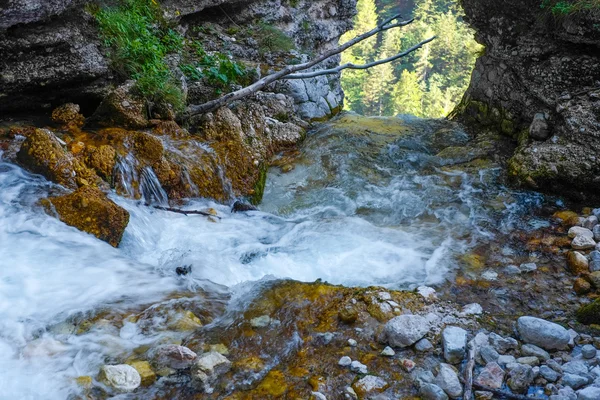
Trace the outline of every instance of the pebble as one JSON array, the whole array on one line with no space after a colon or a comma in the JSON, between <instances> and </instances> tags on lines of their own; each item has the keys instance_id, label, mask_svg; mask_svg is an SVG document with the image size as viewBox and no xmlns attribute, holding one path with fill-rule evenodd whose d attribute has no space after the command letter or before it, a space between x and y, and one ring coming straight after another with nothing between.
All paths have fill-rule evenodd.
<instances>
[{"instance_id":1,"label":"pebble","mask_svg":"<svg viewBox=\"0 0 600 400\"><path fill-rule=\"evenodd\" d=\"M460 382L457 374L454 368L450 364L441 363L439 372L436 378L435 383L446 392L449 396L453 398L457 398L461 396L463 391L462 386Z\"/></svg>"},{"instance_id":2,"label":"pebble","mask_svg":"<svg viewBox=\"0 0 600 400\"><path fill-rule=\"evenodd\" d=\"M401 359L400 362L401 367L407 372L411 372L416 366L415 362L413 360L407 359Z\"/></svg>"},{"instance_id":3,"label":"pebble","mask_svg":"<svg viewBox=\"0 0 600 400\"><path fill-rule=\"evenodd\" d=\"M427 299L431 298L434 299L437 297L436 294L436 290L430 287L426 286L421 286L417 288L417 292L423 297Z\"/></svg>"},{"instance_id":4,"label":"pebble","mask_svg":"<svg viewBox=\"0 0 600 400\"><path fill-rule=\"evenodd\" d=\"M499 365L494 362L490 362L492 363L488 363L478 376L475 381L475 383L494 389L501 389L505 375L505 373Z\"/></svg>"},{"instance_id":5,"label":"pebble","mask_svg":"<svg viewBox=\"0 0 600 400\"><path fill-rule=\"evenodd\" d=\"M312 392L312 397L317 400L327 400L326 396L323 394L319 392Z\"/></svg>"},{"instance_id":6,"label":"pebble","mask_svg":"<svg viewBox=\"0 0 600 400\"><path fill-rule=\"evenodd\" d=\"M358 343L357 342L355 339L348 339L347 344L348 342L348 345L352 347L356 347Z\"/></svg>"},{"instance_id":7,"label":"pebble","mask_svg":"<svg viewBox=\"0 0 600 400\"><path fill-rule=\"evenodd\" d=\"M443 389L436 385L431 383L424 383L419 390L419 396L424 400L447 400L448 396Z\"/></svg>"},{"instance_id":8,"label":"pebble","mask_svg":"<svg viewBox=\"0 0 600 400\"><path fill-rule=\"evenodd\" d=\"M532 272L536 270L537 270L537 265L534 263L524 263L520 265L520 267L521 271L526 272Z\"/></svg>"},{"instance_id":9,"label":"pebble","mask_svg":"<svg viewBox=\"0 0 600 400\"><path fill-rule=\"evenodd\" d=\"M518 318L517 323L517 329L524 342L536 345L546 350L564 349L568 346L570 339L569 334L565 328L557 324L538 318L527 316Z\"/></svg>"},{"instance_id":10,"label":"pebble","mask_svg":"<svg viewBox=\"0 0 600 400\"><path fill-rule=\"evenodd\" d=\"M586 359L592 359L596 357L597 353L597 349L592 345L588 344L589 345L584 345L581 350L581 352L582 356Z\"/></svg>"},{"instance_id":11,"label":"pebble","mask_svg":"<svg viewBox=\"0 0 600 400\"><path fill-rule=\"evenodd\" d=\"M583 250L592 249L596 246L596 242L594 241L592 237L589 237L580 235L574 238L571 244L571 248L578 250Z\"/></svg>"},{"instance_id":12,"label":"pebble","mask_svg":"<svg viewBox=\"0 0 600 400\"><path fill-rule=\"evenodd\" d=\"M133 391L141 385L141 378L136 369L129 365L123 364L119 365L103 365L100 370L99 380L110 386L119 392L128 393Z\"/></svg>"},{"instance_id":13,"label":"pebble","mask_svg":"<svg viewBox=\"0 0 600 400\"><path fill-rule=\"evenodd\" d=\"M509 372L509 377L507 383L511 390L515 392L520 393L526 392L533 381L534 375L532 367L528 365L518 364L513 368Z\"/></svg>"},{"instance_id":14,"label":"pebble","mask_svg":"<svg viewBox=\"0 0 600 400\"><path fill-rule=\"evenodd\" d=\"M444 352L444 357L447 362L451 364L456 364L461 362L465 356L467 343L467 331L459 327L453 326L447 326L442 333L442 340Z\"/></svg>"},{"instance_id":15,"label":"pebble","mask_svg":"<svg viewBox=\"0 0 600 400\"><path fill-rule=\"evenodd\" d=\"M391 357L395 355L395 351L391 348L392 347L386 346L380 354L383 356L390 357Z\"/></svg>"},{"instance_id":16,"label":"pebble","mask_svg":"<svg viewBox=\"0 0 600 400\"><path fill-rule=\"evenodd\" d=\"M542 365L540 368L540 373L544 378L545 379L550 382L555 382L559 379L560 375L555 371L546 365Z\"/></svg>"},{"instance_id":17,"label":"pebble","mask_svg":"<svg viewBox=\"0 0 600 400\"><path fill-rule=\"evenodd\" d=\"M568 237L572 239L576 238L578 236L583 236L591 238L593 238L593 233L590 229L583 227L578 226L574 226L569 229L568 233Z\"/></svg>"},{"instance_id":18,"label":"pebble","mask_svg":"<svg viewBox=\"0 0 600 400\"><path fill-rule=\"evenodd\" d=\"M409 346L415 343L424 337L429 332L430 326L426 319L418 315L402 315L391 319L385 324L383 332L389 345L401 348Z\"/></svg>"},{"instance_id":19,"label":"pebble","mask_svg":"<svg viewBox=\"0 0 600 400\"><path fill-rule=\"evenodd\" d=\"M424 338L424 339L419 340L415 345L415 350L422 352L428 351L433 349L433 345L432 344L429 340Z\"/></svg>"},{"instance_id":20,"label":"pebble","mask_svg":"<svg viewBox=\"0 0 600 400\"><path fill-rule=\"evenodd\" d=\"M355 360L351 362L350 367L351 371L362 374L367 374L368 372L367 366Z\"/></svg>"},{"instance_id":21,"label":"pebble","mask_svg":"<svg viewBox=\"0 0 600 400\"><path fill-rule=\"evenodd\" d=\"M550 359L550 354L543 349L537 346L530 344L526 344L521 347L521 353L525 356L534 356L540 359L546 360Z\"/></svg>"},{"instance_id":22,"label":"pebble","mask_svg":"<svg viewBox=\"0 0 600 400\"><path fill-rule=\"evenodd\" d=\"M342 356L338 362L338 365L345 367L350 366L352 362L351 358L347 356Z\"/></svg>"},{"instance_id":23,"label":"pebble","mask_svg":"<svg viewBox=\"0 0 600 400\"><path fill-rule=\"evenodd\" d=\"M461 313L464 315L479 315L483 313L483 309L481 305L477 303L470 303L472 304L468 304L463 307Z\"/></svg>"},{"instance_id":24,"label":"pebble","mask_svg":"<svg viewBox=\"0 0 600 400\"><path fill-rule=\"evenodd\" d=\"M582 387L588 383L588 379L585 377L573 374L567 373L563 375L562 379L562 383L574 389L578 389Z\"/></svg>"}]
</instances>

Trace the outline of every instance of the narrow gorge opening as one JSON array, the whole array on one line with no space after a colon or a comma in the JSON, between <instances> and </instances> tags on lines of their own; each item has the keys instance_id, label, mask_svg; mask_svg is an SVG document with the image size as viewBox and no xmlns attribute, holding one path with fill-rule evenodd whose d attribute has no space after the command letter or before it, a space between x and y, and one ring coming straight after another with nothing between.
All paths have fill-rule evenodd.
<instances>
[{"instance_id":1,"label":"narrow gorge opening","mask_svg":"<svg viewBox=\"0 0 600 400\"><path fill-rule=\"evenodd\" d=\"M371 29L393 14L401 14L405 20L416 18L413 23L405 27L384 32L346 51L342 56L342 63L349 62L361 64L388 57L410 47L424 38L437 35L437 39L417 51L398 61L361 71L343 70L341 81L345 96L345 109L365 115L390 116L400 114L408 114L420 117L440 118L448 115L460 101L469 84L475 61L484 48L474 40L474 32L463 19L464 14L458 0L423 0L398 2L390 0L358 0L357 11L354 21L354 29L342 36L340 43Z\"/></svg>"}]
</instances>

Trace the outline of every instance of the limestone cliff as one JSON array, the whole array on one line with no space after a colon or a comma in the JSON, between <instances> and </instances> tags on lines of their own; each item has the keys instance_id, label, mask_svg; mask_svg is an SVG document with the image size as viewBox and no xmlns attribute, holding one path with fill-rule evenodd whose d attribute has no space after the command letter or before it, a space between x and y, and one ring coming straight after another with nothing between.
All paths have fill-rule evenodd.
<instances>
[{"instance_id":1,"label":"limestone cliff","mask_svg":"<svg viewBox=\"0 0 600 400\"><path fill-rule=\"evenodd\" d=\"M509 163L509 175L519 183L541 190L581 199L598 196L600 188L600 12L596 9L562 15L553 14L549 7L541 8L541 0L510 0L499 2L492 0L462 0L467 20L477 31L477 40L486 46L485 53L478 59L469 88L462 102L454 113L454 117L480 132L490 129L501 131L518 141L519 146Z\"/></svg>"}]
</instances>

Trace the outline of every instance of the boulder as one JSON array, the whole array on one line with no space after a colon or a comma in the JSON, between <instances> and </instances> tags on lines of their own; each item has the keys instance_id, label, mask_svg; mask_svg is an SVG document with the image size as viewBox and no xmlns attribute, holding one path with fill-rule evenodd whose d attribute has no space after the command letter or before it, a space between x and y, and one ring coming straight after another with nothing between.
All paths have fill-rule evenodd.
<instances>
[{"instance_id":1,"label":"boulder","mask_svg":"<svg viewBox=\"0 0 600 400\"><path fill-rule=\"evenodd\" d=\"M452 326L447 326L442 333L442 340L444 352L444 357L447 362L451 364L456 364L461 362L465 356L467 341L467 332L463 328Z\"/></svg>"},{"instance_id":2,"label":"boulder","mask_svg":"<svg viewBox=\"0 0 600 400\"><path fill-rule=\"evenodd\" d=\"M129 213L124 209L113 202L99 189L89 186L85 186L78 189L73 193L61 196L44 199L40 202L49 214L53 215L57 215L60 220L67 224L83 231L91 234L115 247L118 246L129 221Z\"/></svg>"},{"instance_id":3,"label":"boulder","mask_svg":"<svg viewBox=\"0 0 600 400\"><path fill-rule=\"evenodd\" d=\"M212 393L211 385L222 375L229 371L231 367L231 362L224 356L217 352L209 352L198 357L192 366L191 373L192 383L195 388L206 393Z\"/></svg>"},{"instance_id":4,"label":"boulder","mask_svg":"<svg viewBox=\"0 0 600 400\"><path fill-rule=\"evenodd\" d=\"M128 393L133 391L141 385L141 378L136 369L129 365L122 364L120 365L105 365L101 367L98 379L99 381L104 383L119 392Z\"/></svg>"},{"instance_id":5,"label":"boulder","mask_svg":"<svg viewBox=\"0 0 600 400\"><path fill-rule=\"evenodd\" d=\"M458 398L462 396L463 390L456 371L450 364L441 363L439 372L435 380L435 384L441 388L452 398Z\"/></svg>"},{"instance_id":6,"label":"boulder","mask_svg":"<svg viewBox=\"0 0 600 400\"><path fill-rule=\"evenodd\" d=\"M385 338L390 346L403 348L412 345L421 339L429 332L430 326L428 322L424 317L417 315L401 315L390 320L385 324L383 333Z\"/></svg>"},{"instance_id":7,"label":"boulder","mask_svg":"<svg viewBox=\"0 0 600 400\"><path fill-rule=\"evenodd\" d=\"M524 342L538 346L546 350L553 350L567 348L570 338L570 337L566 329L559 325L542 319L528 316L518 318L517 323L517 329L519 334Z\"/></svg>"}]
</instances>

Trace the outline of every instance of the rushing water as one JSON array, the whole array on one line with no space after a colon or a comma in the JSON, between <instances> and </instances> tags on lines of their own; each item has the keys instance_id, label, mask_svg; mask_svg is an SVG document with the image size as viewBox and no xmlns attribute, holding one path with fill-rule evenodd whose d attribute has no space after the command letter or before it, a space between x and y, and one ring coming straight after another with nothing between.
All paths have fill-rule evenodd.
<instances>
[{"instance_id":1,"label":"rushing water","mask_svg":"<svg viewBox=\"0 0 600 400\"><path fill-rule=\"evenodd\" d=\"M497 231L537 221L524 218L542 202L539 195L509 191L497 182L500 170L492 164L479 170L448 167L449 161L434 155L440 150L438 140L460 147L470 138L456 126L440 121L362 120L366 123L342 121L325 125L309 135L291 173L271 170L261 211L231 215L229 207L204 200L194 200L185 206L190 209L214 207L223 218L215 222L201 216L188 216L147 208L142 201L134 201L113 195L113 199L131 213L131 220L118 250L45 214L36 204L39 199L62 189L11 164L0 162L0 388L0 399L65 399L76 387L74 377L96 374L103 362L125 356L135 348L158 340L160 336L147 334L135 323L77 334L64 322L106 309L127 310L166 300L170 293L201 290L218 294L251 286L243 283L276 277L310 281L318 279L345 285L379 285L395 288L411 288L424 284L434 285L443 282L458 266L456 257L472 246L492 238ZM154 173L150 169L141 176L145 194L155 202L166 203L165 193L157 186ZM192 275L178 277L174 268L184 265L193 265ZM128 163L119 164L121 178L127 176Z\"/></svg>"}]
</instances>

